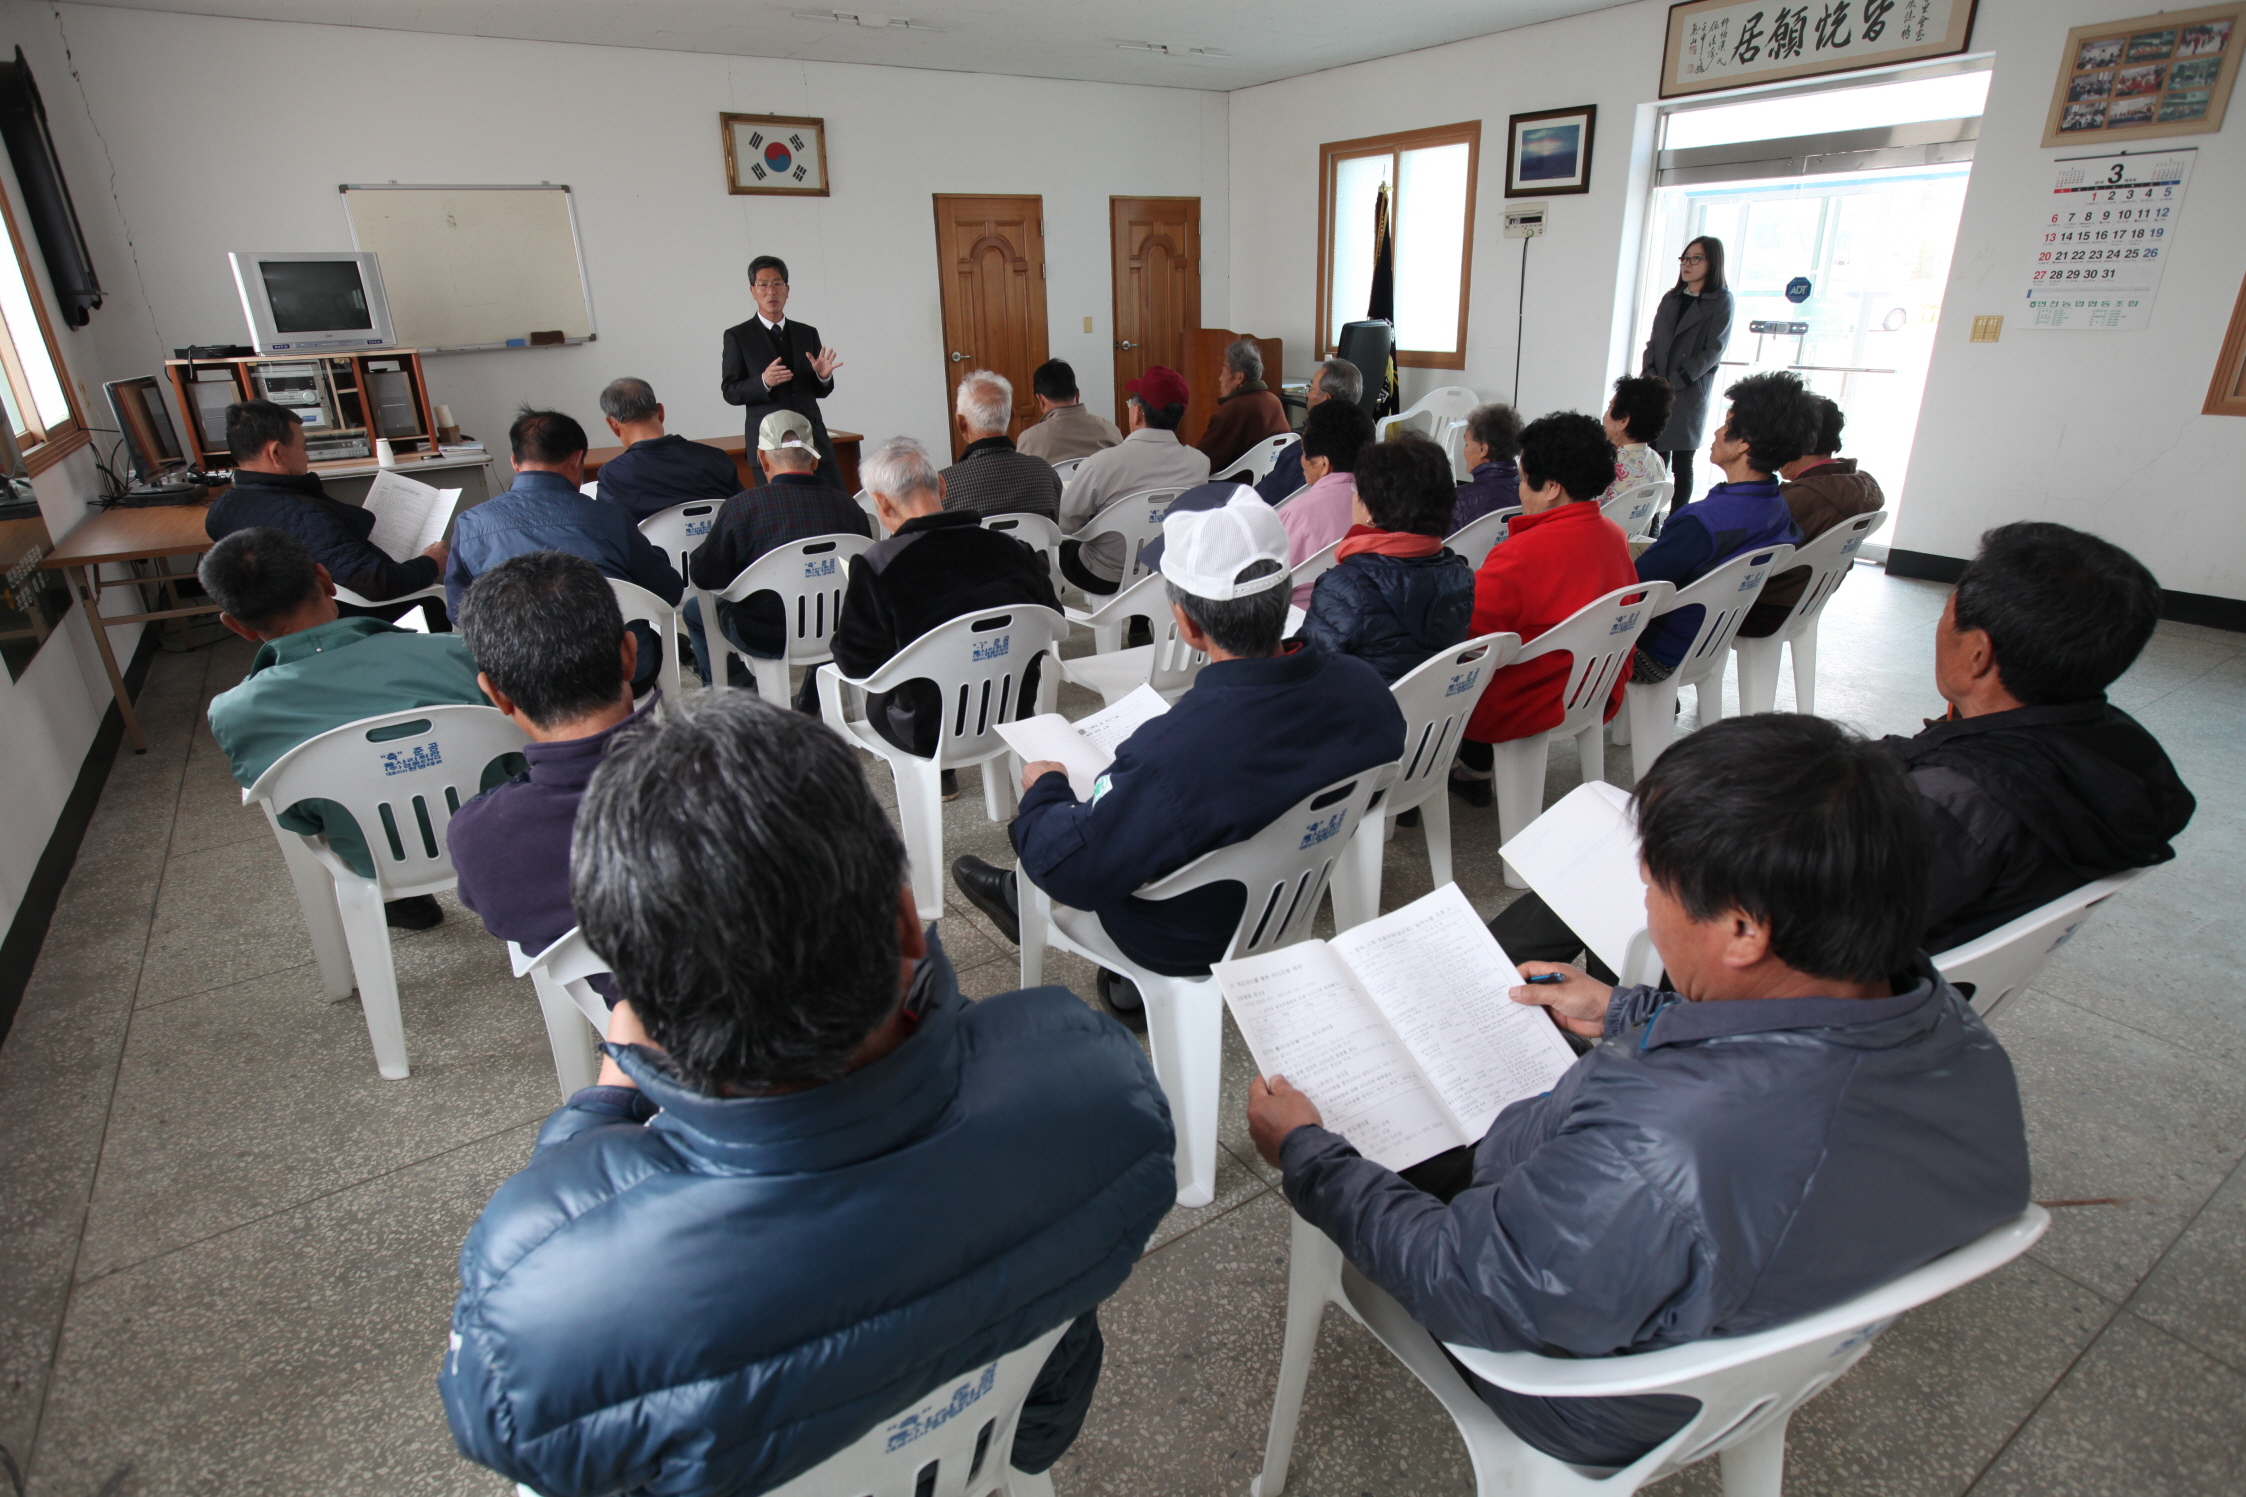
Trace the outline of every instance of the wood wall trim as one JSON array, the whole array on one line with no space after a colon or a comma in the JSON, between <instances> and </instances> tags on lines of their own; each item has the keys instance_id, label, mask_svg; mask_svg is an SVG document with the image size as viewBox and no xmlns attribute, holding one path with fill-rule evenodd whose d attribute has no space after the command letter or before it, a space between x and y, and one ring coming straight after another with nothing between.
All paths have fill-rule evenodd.
<instances>
[{"instance_id":1,"label":"wood wall trim","mask_svg":"<svg viewBox=\"0 0 2246 1497\"><path fill-rule=\"evenodd\" d=\"M2246 280L2243 279L2203 408L2202 414L2246 416Z\"/></svg>"}]
</instances>

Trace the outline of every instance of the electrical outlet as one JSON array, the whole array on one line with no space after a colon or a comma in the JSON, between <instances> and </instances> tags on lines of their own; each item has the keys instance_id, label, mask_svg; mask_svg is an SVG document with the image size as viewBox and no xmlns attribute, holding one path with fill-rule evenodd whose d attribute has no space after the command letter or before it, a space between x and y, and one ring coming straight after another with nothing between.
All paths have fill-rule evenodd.
<instances>
[{"instance_id":1,"label":"electrical outlet","mask_svg":"<svg viewBox=\"0 0 2246 1497\"><path fill-rule=\"evenodd\" d=\"M1086 315L1083 319L1083 331L1088 334L1094 332L1094 318Z\"/></svg>"},{"instance_id":2,"label":"electrical outlet","mask_svg":"<svg viewBox=\"0 0 2246 1497\"><path fill-rule=\"evenodd\" d=\"M1544 201L1508 203L1504 210L1504 236L1523 239L1540 236L1545 231L1550 205Z\"/></svg>"},{"instance_id":3,"label":"electrical outlet","mask_svg":"<svg viewBox=\"0 0 2246 1497\"><path fill-rule=\"evenodd\" d=\"M2000 340L2004 317L2000 315L1978 315L1973 318L1968 341L1976 343L1994 343Z\"/></svg>"}]
</instances>

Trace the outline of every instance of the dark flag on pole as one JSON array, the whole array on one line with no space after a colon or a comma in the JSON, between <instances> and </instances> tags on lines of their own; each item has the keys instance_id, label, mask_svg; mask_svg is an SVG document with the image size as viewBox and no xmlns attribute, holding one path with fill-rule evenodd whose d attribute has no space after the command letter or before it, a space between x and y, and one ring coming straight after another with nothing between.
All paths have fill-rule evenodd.
<instances>
[{"instance_id":1,"label":"dark flag on pole","mask_svg":"<svg viewBox=\"0 0 2246 1497\"><path fill-rule=\"evenodd\" d=\"M1376 196L1374 233L1375 243L1370 295L1366 315L1367 319L1394 322L1394 258L1389 209L1388 184L1382 183ZM1396 395L1398 383L1392 340L1383 385L1372 413L1376 416L1392 414L1397 410Z\"/></svg>"}]
</instances>

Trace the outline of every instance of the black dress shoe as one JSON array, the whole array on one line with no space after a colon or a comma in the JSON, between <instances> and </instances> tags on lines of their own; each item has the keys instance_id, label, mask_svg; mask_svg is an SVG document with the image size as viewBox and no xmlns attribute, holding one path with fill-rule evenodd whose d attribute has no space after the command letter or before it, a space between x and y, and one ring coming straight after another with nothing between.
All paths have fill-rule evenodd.
<instances>
[{"instance_id":1,"label":"black dress shoe","mask_svg":"<svg viewBox=\"0 0 2246 1497\"><path fill-rule=\"evenodd\" d=\"M1448 782L1450 793L1458 795L1467 805L1477 808L1489 808L1494 802L1494 783L1492 778L1465 778L1454 772L1450 776Z\"/></svg>"},{"instance_id":2,"label":"black dress shoe","mask_svg":"<svg viewBox=\"0 0 2246 1497\"><path fill-rule=\"evenodd\" d=\"M947 802L958 800L961 792L955 769L945 769L940 772L940 784L941 798Z\"/></svg>"},{"instance_id":3,"label":"black dress shoe","mask_svg":"<svg viewBox=\"0 0 2246 1497\"><path fill-rule=\"evenodd\" d=\"M433 895L422 895L385 902L386 925L394 930L419 931L433 928L443 921L443 909Z\"/></svg>"},{"instance_id":4,"label":"black dress shoe","mask_svg":"<svg viewBox=\"0 0 2246 1497\"><path fill-rule=\"evenodd\" d=\"M1018 946L1020 939L1015 872L1010 869L1000 869L972 855L956 859L951 870L954 883L971 904L988 916L1004 936Z\"/></svg>"},{"instance_id":5,"label":"black dress shoe","mask_svg":"<svg viewBox=\"0 0 2246 1497\"><path fill-rule=\"evenodd\" d=\"M1414 828L1421 825L1421 811L1419 807L1415 806L1395 816L1395 824L1400 828Z\"/></svg>"},{"instance_id":6,"label":"black dress shoe","mask_svg":"<svg viewBox=\"0 0 2246 1497\"><path fill-rule=\"evenodd\" d=\"M1132 980L1102 967L1097 972L1096 987L1103 1006L1127 1028L1142 1035L1148 1029L1143 997Z\"/></svg>"}]
</instances>

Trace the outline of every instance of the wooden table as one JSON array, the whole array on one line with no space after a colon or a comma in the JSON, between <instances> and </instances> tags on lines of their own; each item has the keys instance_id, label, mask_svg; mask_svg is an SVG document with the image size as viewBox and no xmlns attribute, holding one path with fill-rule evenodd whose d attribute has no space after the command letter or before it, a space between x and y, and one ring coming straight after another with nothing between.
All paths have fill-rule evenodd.
<instances>
[{"instance_id":1,"label":"wooden table","mask_svg":"<svg viewBox=\"0 0 2246 1497\"><path fill-rule=\"evenodd\" d=\"M829 436L846 489L854 494L860 486L858 467L863 434L830 429ZM725 452L733 458L741 485L744 489L762 486L764 480L749 458L745 434L720 437L693 439ZM626 451L624 446L592 447L587 453L584 471L587 480L595 480L602 465Z\"/></svg>"},{"instance_id":2,"label":"wooden table","mask_svg":"<svg viewBox=\"0 0 2246 1497\"><path fill-rule=\"evenodd\" d=\"M205 530L207 502L133 509L114 509L93 513L70 531L40 563L43 568L65 570L83 604L129 740L136 754L148 748L107 635L108 626L218 613L220 605L208 599L192 606L105 616L99 608L100 566L106 563L128 564L207 552L214 544ZM108 587L138 587L151 578L108 582Z\"/></svg>"}]
</instances>

